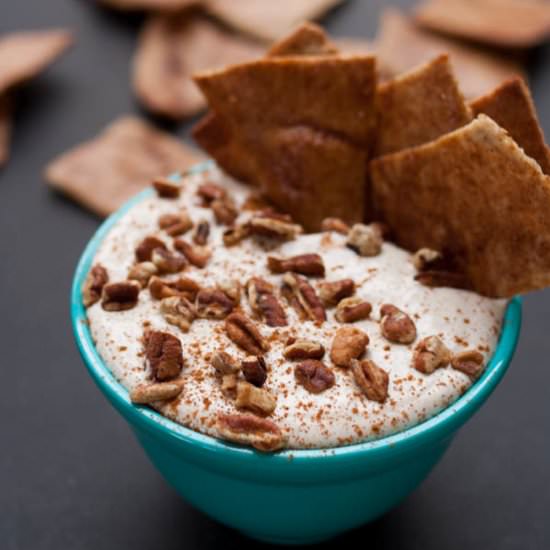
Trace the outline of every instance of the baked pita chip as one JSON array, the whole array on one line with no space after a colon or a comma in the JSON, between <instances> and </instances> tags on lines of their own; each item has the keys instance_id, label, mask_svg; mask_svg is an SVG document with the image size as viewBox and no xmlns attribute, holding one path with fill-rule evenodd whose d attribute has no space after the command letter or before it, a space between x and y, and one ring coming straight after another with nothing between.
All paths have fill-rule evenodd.
<instances>
[{"instance_id":1,"label":"baked pita chip","mask_svg":"<svg viewBox=\"0 0 550 550\"><path fill-rule=\"evenodd\" d=\"M344 0L285 0L269 1L247 0L207 0L205 7L210 13L240 31L267 41L277 40L292 30L297 25L305 21L318 19L325 13Z\"/></svg>"},{"instance_id":2,"label":"baked pita chip","mask_svg":"<svg viewBox=\"0 0 550 550\"><path fill-rule=\"evenodd\" d=\"M267 52L267 56L272 57L300 55L323 55L338 54L338 49L329 39L323 29L314 23L307 22L302 24L289 35L275 43Z\"/></svg>"},{"instance_id":3,"label":"baked pita chip","mask_svg":"<svg viewBox=\"0 0 550 550\"><path fill-rule=\"evenodd\" d=\"M10 97L6 94L0 96L0 167L7 162L10 151L10 144L12 128L12 102Z\"/></svg>"},{"instance_id":4,"label":"baked pita chip","mask_svg":"<svg viewBox=\"0 0 550 550\"><path fill-rule=\"evenodd\" d=\"M430 143L379 158L370 163L374 201L378 212L389 225L398 244L410 250L426 247L441 251L456 262L461 272L465 274L475 290L484 295L496 297L509 297L550 285L550 178L542 173L537 163L525 154L504 129L482 113L469 124Z\"/></svg>"},{"instance_id":5,"label":"baked pita chip","mask_svg":"<svg viewBox=\"0 0 550 550\"><path fill-rule=\"evenodd\" d=\"M269 58L195 76L213 111L225 120L232 136L238 136L243 151L247 151L253 164L254 178L268 199L287 211L308 229L318 229L323 218L343 214L348 222L362 221L366 202L366 154L372 142L376 121L374 100L376 83L375 62L373 57L309 56L280 58ZM331 204L319 204L319 198L328 192L332 193ZM351 194L346 184L357 185L357 191ZM336 175L334 165L341 171Z\"/></svg>"},{"instance_id":6,"label":"baked pita chip","mask_svg":"<svg viewBox=\"0 0 550 550\"><path fill-rule=\"evenodd\" d=\"M174 11L179 10L202 3L202 0L97 0L99 4L101 4L107 7L122 11L153 11L157 12L164 11Z\"/></svg>"},{"instance_id":7,"label":"baked pita chip","mask_svg":"<svg viewBox=\"0 0 550 550\"><path fill-rule=\"evenodd\" d=\"M7 90L32 78L44 70L66 51L73 42L72 34L65 30L50 30L46 31L34 31L10 33L0 37L0 94Z\"/></svg>"},{"instance_id":8,"label":"baked pita chip","mask_svg":"<svg viewBox=\"0 0 550 550\"><path fill-rule=\"evenodd\" d=\"M195 12L187 12L179 14L153 15L146 22L140 36L138 48L133 62L133 84L135 92L143 105L152 112L174 119L179 119L193 115L205 108L205 100L190 76L195 72L236 63L257 57L263 54L264 48L252 41L226 30Z\"/></svg>"},{"instance_id":9,"label":"baked pita chip","mask_svg":"<svg viewBox=\"0 0 550 550\"><path fill-rule=\"evenodd\" d=\"M506 79L523 73L521 66L510 55L506 56L471 46L433 34L416 26L398 10L388 9L383 12L379 32L375 45L383 79L394 77L443 53L448 53L461 90L467 99L473 99L489 91Z\"/></svg>"},{"instance_id":10,"label":"baked pita chip","mask_svg":"<svg viewBox=\"0 0 550 550\"><path fill-rule=\"evenodd\" d=\"M427 28L447 34L496 46L511 48L521 48L534 46L543 42L550 36L550 4L545 0L426 0L417 7L415 14L415 21Z\"/></svg>"},{"instance_id":11,"label":"baked pita chip","mask_svg":"<svg viewBox=\"0 0 550 550\"><path fill-rule=\"evenodd\" d=\"M435 59L378 87L377 101L378 115L378 127L375 151L375 157L431 141L470 122L472 118L471 112L464 99L456 81L447 55L441 55Z\"/></svg>"},{"instance_id":12,"label":"baked pita chip","mask_svg":"<svg viewBox=\"0 0 550 550\"><path fill-rule=\"evenodd\" d=\"M489 116L503 128L507 130L511 136L524 151L528 155L537 161L546 175L550 174L550 153L544 139L544 134L539 124L533 100L527 86L521 78L514 78L505 82L489 93L473 101L470 105L475 115L483 113Z\"/></svg>"},{"instance_id":13,"label":"baked pita chip","mask_svg":"<svg viewBox=\"0 0 550 550\"><path fill-rule=\"evenodd\" d=\"M45 170L45 178L52 187L68 195L84 207L101 216L105 216L113 212L132 196L151 183L152 178L178 171L183 171L203 158L200 152L182 143L168 134L160 131L135 117L122 117L111 124L97 137L70 150L52 161Z\"/></svg>"}]
</instances>

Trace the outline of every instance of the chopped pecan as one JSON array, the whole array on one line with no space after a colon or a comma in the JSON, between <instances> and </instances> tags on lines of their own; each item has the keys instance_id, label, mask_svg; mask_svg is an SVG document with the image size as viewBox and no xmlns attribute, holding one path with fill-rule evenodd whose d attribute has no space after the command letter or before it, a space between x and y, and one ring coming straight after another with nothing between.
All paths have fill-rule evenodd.
<instances>
[{"instance_id":1,"label":"chopped pecan","mask_svg":"<svg viewBox=\"0 0 550 550\"><path fill-rule=\"evenodd\" d=\"M366 333L356 328L347 326L338 329L333 339L330 355L333 363L338 366L343 367L350 367L352 360L360 358L364 353L369 342L369 338Z\"/></svg>"},{"instance_id":2,"label":"chopped pecan","mask_svg":"<svg viewBox=\"0 0 550 550\"><path fill-rule=\"evenodd\" d=\"M228 247L234 246L238 244L242 241L250 236L250 231L248 225L238 225L234 227L231 227L224 231L222 238L225 246Z\"/></svg>"},{"instance_id":3,"label":"chopped pecan","mask_svg":"<svg viewBox=\"0 0 550 550\"><path fill-rule=\"evenodd\" d=\"M210 232L210 226L207 220L201 220L197 225L193 234L193 242L198 245L202 246L206 244L208 240Z\"/></svg>"},{"instance_id":4,"label":"chopped pecan","mask_svg":"<svg viewBox=\"0 0 550 550\"><path fill-rule=\"evenodd\" d=\"M291 257L286 259L269 256L267 260L268 269L272 272L278 274L288 272L293 272L311 276L324 276L325 272L323 261L320 255L316 254L304 254Z\"/></svg>"},{"instance_id":5,"label":"chopped pecan","mask_svg":"<svg viewBox=\"0 0 550 550\"><path fill-rule=\"evenodd\" d=\"M472 290L472 285L464 274L456 272L446 271L428 270L416 274L415 280L421 284L428 287L446 287L467 290Z\"/></svg>"},{"instance_id":6,"label":"chopped pecan","mask_svg":"<svg viewBox=\"0 0 550 550\"><path fill-rule=\"evenodd\" d=\"M146 384L139 385L130 392L130 400L136 404L148 404L159 401L164 401L172 399L178 396L183 391L183 383L179 382L164 382L160 383Z\"/></svg>"},{"instance_id":7,"label":"chopped pecan","mask_svg":"<svg viewBox=\"0 0 550 550\"><path fill-rule=\"evenodd\" d=\"M338 322L345 323L350 323L366 319L369 317L372 310L372 306L369 302L365 301L358 297L350 297L340 301L336 309L335 317Z\"/></svg>"},{"instance_id":8,"label":"chopped pecan","mask_svg":"<svg viewBox=\"0 0 550 550\"><path fill-rule=\"evenodd\" d=\"M355 282L351 279L342 279L342 280L327 282L323 282L319 284L319 296L325 307L331 307L335 306L343 299L353 295L355 291Z\"/></svg>"},{"instance_id":9,"label":"chopped pecan","mask_svg":"<svg viewBox=\"0 0 550 550\"><path fill-rule=\"evenodd\" d=\"M227 197L223 199L216 199L211 203L211 207L214 214L216 220L218 224L232 225L238 217L239 213L233 201Z\"/></svg>"},{"instance_id":10,"label":"chopped pecan","mask_svg":"<svg viewBox=\"0 0 550 550\"><path fill-rule=\"evenodd\" d=\"M206 288L201 290L196 294L195 307L198 317L212 319L225 319L231 312L235 305L234 303L223 291L216 288Z\"/></svg>"},{"instance_id":11,"label":"chopped pecan","mask_svg":"<svg viewBox=\"0 0 550 550\"><path fill-rule=\"evenodd\" d=\"M249 303L253 311L269 326L275 327L280 326L286 326L287 322L286 313L277 299L274 294L272 285L263 279L257 277L253 277L247 282L246 289Z\"/></svg>"},{"instance_id":12,"label":"chopped pecan","mask_svg":"<svg viewBox=\"0 0 550 550\"><path fill-rule=\"evenodd\" d=\"M305 321L309 319L307 313L301 304L297 297L289 286L284 283L281 288L281 294L291 308L294 309L297 314L300 321Z\"/></svg>"},{"instance_id":13,"label":"chopped pecan","mask_svg":"<svg viewBox=\"0 0 550 550\"><path fill-rule=\"evenodd\" d=\"M228 280L223 280L218 284L218 288L228 296L233 302L235 306L239 305L240 301L241 293L241 285L239 281L234 279L226 279Z\"/></svg>"},{"instance_id":14,"label":"chopped pecan","mask_svg":"<svg viewBox=\"0 0 550 550\"><path fill-rule=\"evenodd\" d=\"M416 345L412 359L412 367L425 374L432 374L436 369L446 367L451 359L451 353L439 337L434 335L424 338Z\"/></svg>"},{"instance_id":15,"label":"chopped pecan","mask_svg":"<svg viewBox=\"0 0 550 550\"><path fill-rule=\"evenodd\" d=\"M442 259L442 255L440 252L427 248L420 248L412 257L412 262L414 266L417 271L425 271L429 269L433 269L434 265L437 265Z\"/></svg>"},{"instance_id":16,"label":"chopped pecan","mask_svg":"<svg viewBox=\"0 0 550 550\"><path fill-rule=\"evenodd\" d=\"M237 391L235 404L238 409L247 409L258 414L265 415L270 415L275 410L277 401L275 396L265 389L259 388L248 382L244 381L239 381L237 385Z\"/></svg>"},{"instance_id":17,"label":"chopped pecan","mask_svg":"<svg viewBox=\"0 0 550 550\"><path fill-rule=\"evenodd\" d=\"M233 374L237 374L241 369L241 367L236 359L226 352L220 351L221 352L216 352L212 358L211 363L217 372L222 375Z\"/></svg>"},{"instance_id":18,"label":"chopped pecan","mask_svg":"<svg viewBox=\"0 0 550 550\"><path fill-rule=\"evenodd\" d=\"M101 264L96 264L91 269L87 276L82 288L82 297L83 303L86 308L97 302L101 297L103 287L107 283L109 279L107 271Z\"/></svg>"},{"instance_id":19,"label":"chopped pecan","mask_svg":"<svg viewBox=\"0 0 550 550\"><path fill-rule=\"evenodd\" d=\"M175 281L165 281L158 277L152 276L148 285L152 298L157 300L173 296L183 296L194 301L196 296L200 289L200 286L194 281L188 278L182 277Z\"/></svg>"},{"instance_id":20,"label":"chopped pecan","mask_svg":"<svg viewBox=\"0 0 550 550\"><path fill-rule=\"evenodd\" d=\"M204 268L208 262L211 256L211 250L207 247L198 245L194 246L183 239L175 239L173 244L175 249L183 254L188 261L193 265L199 268Z\"/></svg>"},{"instance_id":21,"label":"chopped pecan","mask_svg":"<svg viewBox=\"0 0 550 550\"><path fill-rule=\"evenodd\" d=\"M236 398L237 387L239 380L238 374L234 373L230 373L221 375L221 390L223 394L232 399Z\"/></svg>"},{"instance_id":22,"label":"chopped pecan","mask_svg":"<svg viewBox=\"0 0 550 550\"><path fill-rule=\"evenodd\" d=\"M321 343L305 340L295 340L288 344L284 349L283 354L285 358L291 360L314 359L321 359L325 353L325 349Z\"/></svg>"},{"instance_id":23,"label":"chopped pecan","mask_svg":"<svg viewBox=\"0 0 550 550\"><path fill-rule=\"evenodd\" d=\"M360 256L375 256L380 254L383 242L382 232L378 224L372 224L368 225L360 224L354 224L350 230L346 244Z\"/></svg>"},{"instance_id":24,"label":"chopped pecan","mask_svg":"<svg viewBox=\"0 0 550 550\"><path fill-rule=\"evenodd\" d=\"M242 361L241 368L245 380L257 387L262 387L267 378L267 367L263 356L250 356Z\"/></svg>"},{"instance_id":25,"label":"chopped pecan","mask_svg":"<svg viewBox=\"0 0 550 550\"><path fill-rule=\"evenodd\" d=\"M160 229L163 229L169 235L173 237L181 235L185 233L193 227L193 223L189 215L186 211L182 211L175 214L165 214L159 217L158 224Z\"/></svg>"},{"instance_id":26,"label":"chopped pecan","mask_svg":"<svg viewBox=\"0 0 550 550\"><path fill-rule=\"evenodd\" d=\"M414 323L410 316L393 305L389 304L385 304L381 306L380 313L381 317L380 324L382 335L389 341L402 344L411 344L416 338L416 328Z\"/></svg>"},{"instance_id":27,"label":"chopped pecan","mask_svg":"<svg viewBox=\"0 0 550 550\"><path fill-rule=\"evenodd\" d=\"M325 366L321 361L313 359L309 359L297 365L294 370L296 381L311 393L318 394L334 386L335 382L335 376L331 369Z\"/></svg>"},{"instance_id":28,"label":"chopped pecan","mask_svg":"<svg viewBox=\"0 0 550 550\"><path fill-rule=\"evenodd\" d=\"M229 338L236 344L251 355L261 355L269 349L269 345L263 337L254 323L242 313L235 312L229 315L225 321L225 329Z\"/></svg>"},{"instance_id":29,"label":"chopped pecan","mask_svg":"<svg viewBox=\"0 0 550 550\"><path fill-rule=\"evenodd\" d=\"M204 205L209 205L215 200L223 199L226 195L226 190L221 186L215 183L211 182L207 182L200 185L197 190L197 193L202 200Z\"/></svg>"},{"instance_id":30,"label":"chopped pecan","mask_svg":"<svg viewBox=\"0 0 550 550\"><path fill-rule=\"evenodd\" d=\"M341 234L346 235L350 232L350 226L345 222L338 218L330 217L326 218L322 221L321 227L322 231L334 231Z\"/></svg>"},{"instance_id":31,"label":"chopped pecan","mask_svg":"<svg viewBox=\"0 0 550 550\"><path fill-rule=\"evenodd\" d=\"M165 249L167 248L164 242L158 238L153 236L148 236L138 245L135 251L135 257L138 262L151 261L152 255L153 250L158 249Z\"/></svg>"},{"instance_id":32,"label":"chopped pecan","mask_svg":"<svg viewBox=\"0 0 550 550\"><path fill-rule=\"evenodd\" d=\"M175 336L169 333L160 331L147 331L144 335L145 352L146 360L154 378L159 381L166 381L177 377L180 373L183 367L183 363L182 348L180 340Z\"/></svg>"},{"instance_id":33,"label":"chopped pecan","mask_svg":"<svg viewBox=\"0 0 550 550\"><path fill-rule=\"evenodd\" d=\"M284 285L288 286L304 311L308 318L318 323L323 323L326 319L326 312L320 300L315 291L305 278L295 274L296 273L286 273L283 277L283 281Z\"/></svg>"},{"instance_id":34,"label":"chopped pecan","mask_svg":"<svg viewBox=\"0 0 550 550\"><path fill-rule=\"evenodd\" d=\"M220 414L218 417L217 426L220 436L225 439L237 443L251 446L259 451L268 452L276 451L283 448L286 444L286 438L278 426L270 420L256 416L252 414Z\"/></svg>"},{"instance_id":35,"label":"chopped pecan","mask_svg":"<svg viewBox=\"0 0 550 550\"><path fill-rule=\"evenodd\" d=\"M161 313L167 322L180 328L182 331L187 332L196 316L196 313L193 304L186 298L182 296L174 296L162 299L160 306Z\"/></svg>"},{"instance_id":36,"label":"chopped pecan","mask_svg":"<svg viewBox=\"0 0 550 550\"><path fill-rule=\"evenodd\" d=\"M152 276L158 273L156 265L152 262L147 261L145 262L141 262L134 265L129 270L127 278L130 280L135 280L139 282L142 288L145 288L148 284L149 281Z\"/></svg>"},{"instance_id":37,"label":"chopped pecan","mask_svg":"<svg viewBox=\"0 0 550 550\"><path fill-rule=\"evenodd\" d=\"M295 237L304 231L300 225L295 224L275 218L262 216L253 216L248 223L250 234L255 235L284 240L291 240L297 238Z\"/></svg>"},{"instance_id":38,"label":"chopped pecan","mask_svg":"<svg viewBox=\"0 0 550 550\"><path fill-rule=\"evenodd\" d=\"M468 350L454 355L452 356L451 363L452 368L460 371L467 375L474 380L478 378L482 373L484 369L484 358L483 354L476 350Z\"/></svg>"},{"instance_id":39,"label":"chopped pecan","mask_svg":"<svg viewBox=\"0 0 550 550\"><path fill-rule=\"evenodd\" d=\"M179 197L181 190L181 185L178 183L165 178L155 178L152 184L157 193L160 198L175 199Z\"/></svg>"},{"instance_id":40,"label":"chopped pecan","mask_svg":"<svg viewBox=\"0 0 550 550\"><path fill-rule=\"evenodd\" d=\"M152 251L151 260L157 268L159 274L172 274L183 270L187 263L184 257L162 248L157 248Z\"/></svg>"},{"instance_id":41,"label":"chopped pecan","mask_svg":"<svg viewBox=\"0 0 550 550\"><path fill-rule=\"evenodd\" d=\"M101 302L102 308L107 311L121 311L131 309L137 305L139 292L141 288L140 284L135 281L123 281L121 282L108 283L103 286Z\"/></svg>"},{"instance_id":42,"label":"chopped pecan","mask_svg":"<svg viewBox=\"0 0 550 550\"><path fill-rule=\"evenodd\" d=\"M367 359L361 361L357 360L353 360L351 366L353 375L356 383L369 400L383 403L386 399L388 395L389 375L385 370L375 364L372 360Z\"/></svg>"}]
</instances>

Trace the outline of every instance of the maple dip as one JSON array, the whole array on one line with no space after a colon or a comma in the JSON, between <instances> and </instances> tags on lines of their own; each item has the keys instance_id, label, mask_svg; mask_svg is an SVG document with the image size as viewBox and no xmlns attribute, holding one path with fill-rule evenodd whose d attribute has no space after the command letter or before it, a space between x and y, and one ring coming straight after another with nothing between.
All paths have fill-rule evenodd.
<instances>
[{"instance_id":1,"label":"maple dip","mask_svg":"<svg viewBox=\"0 0 550 550\"><path fill-rule=\"evenodd\" d=\"M335 447L385 436L420 423L453 403L482 372L497 343L506 302L455 288L432 288L416 281L417 271L437 254L425 249L414 255L383 240L383 228L375 224L349 227L337 219L324 220L322 233L305 234L289 217L257 203L248 187L234 182L213 168L203 173L183 176L179 182L155 181L156 193L136 204L119 219L99 248L83 291L91 332L99 354L135 403L148 404L175 421L196 431L265 450Z\"/></svg>"}]
</instances>

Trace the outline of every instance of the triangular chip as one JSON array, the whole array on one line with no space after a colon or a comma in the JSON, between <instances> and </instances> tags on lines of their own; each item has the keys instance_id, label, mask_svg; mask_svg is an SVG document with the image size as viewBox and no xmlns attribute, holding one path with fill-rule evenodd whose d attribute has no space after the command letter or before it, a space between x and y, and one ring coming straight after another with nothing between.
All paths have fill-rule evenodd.
<instances>
[{"instance_id":1,"label":"triangular chip","mask_svg":"<svg viewBox=\"0 0 550 550\"><path fill-rule=\"evenodd\" d=\"M375 45L379 63L383 78L393 77L431 59L440 54L448 53L461 90L467 99L472 99L481 95L492 89L505 79L523 73L521 66L509 55L505 56L470 46L429 32L417 27L399 11L394 9L386 9L383 14Z\"/></svg>"},{"instance_id":2,"label":"triangular chip","mask_svg":"<svg viewBox=\"0 0 550 550\"><path fill-rule=\"evenodd\" d=\"M389 225L398 244L413 251L425 247L441 251L454 260L477 292L488 296L509 297L550 285L550 178L544 175L535 161L528 157L506 132L487 116L481 114L471 123L428 144L376 159L370 164L374 201L378 212Z\"/></svg>"},{"instance_id":3,"label":"triangular chip","mask_svg":"<svg viewBox=\"0 0 550 550\"><path fill-rule=\"evenodd\" d=\"M3 35L0 39L0 93L30 79L44 70L64 52L73 42L72 34L64 30L50 30L46 31L37 31L19 32Z\"/></svg>"},{"instance_id":4,"label":"triangular chip","mask_svg":"<svg viewBox=\"0 0 550 550\"><path fill-rule=\"evenodd\" d=\"M283 0L269 1L247 0L208 0L204 6L209 12L240 31L267 41L277 40L289 32L297 25L305 21L317 19L330 9L344 0Z\"/></svg>"},{"instance_id":5,"label":"triangular chip","mask_svg":"<svg viewBox=\"0 0 550 550\"><path fill-rule=\"evenodd\" d=\"M259 185L266 196L288 212L308 229L318 229L323 218L344 213L348 222L362 221L365 207L366 155L372 141L376 122L374 100L376 82L375 61L373 57L303 56L304 57L269 58L199 75L195 78L207 98L211 108L226 120L232 135L237 135L255 163L254 169ZM328 189L332 194L332 204L319 204L319 199ZM336 175L333 166L338 166L342 171Z\"/></svg>"},{"instance_id":6,"label":"triangular chip","mask_svg":"<svg viewBox=\"0 0 550 550\"><path fill-rule=\"evenodd\" d=\"M482 113L487 115L508 131L512 138L524 149L525 153L536 160L545 174L550 174L550 153L544 139L544 135L538 121L534 104L528 88L521 78L514 78L505 82L489 93L473 101L470 105L475 115Z\"/></svg>"},{"instance_id":7,"label":"triangular chip","mask_svg":"<svg viewBox=\"0 0 550 550\"><path fill-rule=\"evenodd\" d=\"M141 33L133 67L133 83L136 94L144 106L155 113L175 119L179 119L196 114L205 107L205 100L190 76L195 72L247 60L260 56L265 50L255 42L230 32L195 12L186 12L179 14L153 15L147 21Z\"/></svg>"},{"instance_id":8,"label":"triangular chip","mask_svg":"<svg viewBox=\"0 0 550 550\"><path fill-rule=\"evenodd\" d=\"M102 5L122 11L138 11L149 10L158 12L161 11L173 12L179 10L202 3L202 0L96 0Z\"/></svg>"},{"instance_id":9,"label":"triangular chip","mask_svg":"<svg viewBox=\"0 0 550 550\"><path fill-rule=\"evenodd\" d=\"M389 82L379 85L377 97L378 123L375 157L431 141L436 138L468 123L472 118L471 112L464 100L453 74L447 55L443 55Z\"/></svg>"},{"instance_id":10,"label":"triangular chip","mask_svg":"<svg viewBox=\"0 0 550 550\"><path fill-rule=\"evenodd\" d=\"M52 161L46 168L45 178L53 187L68 195L88 209L103 217L114 211L133 195L149 185L154 177L184 170L203 158L200 152L184 144L170 135L155 128L135 117L122 117L111 124L97 137L68 151Z\"/></svg>"},{"instance_id":11,"label":"triangular chip","mask_svg":"<svg viewBox=\"0 0 550 550\"><path fill-rule=\"evenodd\" d=\"M2 166L7 160L9 156L12 125L12 105L11 98L6 94L0 96L0 166Z\"/></svg>"},{"instance_id":12,"label":"triangular chip","mask_svg":"<svg viewBox=\"0 0 550 550\"><path fill-rule=\"evenodd\" d=\"M550 36L550 4L545 0L426 0L415 10L415 19L419 24L436 31L492 45L506 47L530 47L540 43Z\"/></svg>"},{"instance_id":13,"label":"triangular chip","mask_svg":"<svg viewBox=\"0 0 550 550\"><path fill-rule=\"evenodd\" d=\"M328 38L322 28L313 23L306 22L302 24L289 35L275 43L267 52L267 56L273 57L299 55L328 55L338 53L338 49Z\"/></svg>"}]
</instances>

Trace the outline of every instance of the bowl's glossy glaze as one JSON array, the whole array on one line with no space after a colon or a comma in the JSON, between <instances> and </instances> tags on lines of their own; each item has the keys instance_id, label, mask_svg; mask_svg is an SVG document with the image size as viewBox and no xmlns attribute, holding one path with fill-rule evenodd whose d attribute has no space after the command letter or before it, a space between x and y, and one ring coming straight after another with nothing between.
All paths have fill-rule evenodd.
<instances>
[{"instance_id":1,"label":"bowl's glossy glaze","mask_svg":"<svg viewBox=\"0 0 550 550\"><path fill-rule=\"evenodd\" d=\"M150 459L169 483L187 500L210 516L253 537L272 542L294 544L321 541L376 518L397 504L423 480L445 452L456 432L478 409L499 383L513 356L521 326L521 301L516 298L508 306L498 347L482 377L455 403L434 417L406 431L375 441L327 450L286 451L269 455L219 441L176 424L150 409L131 405L127 392L114 378L95 349L87 323L80 290L98 247L110 229L124 213L151 192L145 191L132 199L102 224L84 251L74 277L71 301L71 311L74 333L80 353L93 379L111 403L129 423ZM210 164L196 166L195 171L205 170Z\"/></svg>"}]
</instances>

